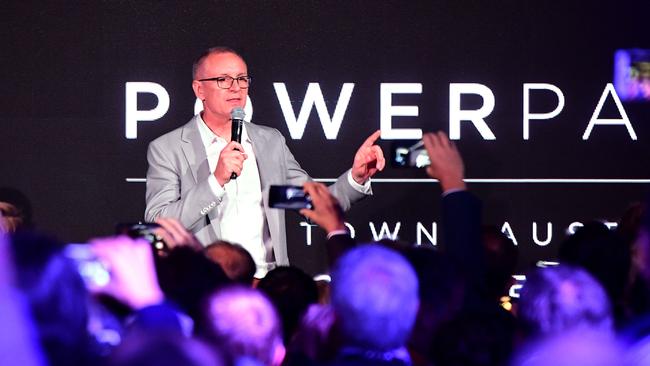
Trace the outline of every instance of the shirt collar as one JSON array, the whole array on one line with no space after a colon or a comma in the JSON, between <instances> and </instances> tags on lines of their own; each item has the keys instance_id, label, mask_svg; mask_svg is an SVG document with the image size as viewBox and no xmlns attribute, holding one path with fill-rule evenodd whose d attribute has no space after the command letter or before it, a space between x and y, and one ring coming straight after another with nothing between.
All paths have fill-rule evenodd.
<instances>
[{"instance_id":1,"label":"shirt collar","mask_svg":"<svg viewBox=\"0 0 650 366\"><path fill-rule=\"evenodd\" d=\"M214 141L220 137L213 132L207 125L200 114L199 114L197 119L197 123L202 142L206 150ZM242 131L242 141L251 142L247 133L246 123L244 120Z\"/></svg>"}]
</instances>

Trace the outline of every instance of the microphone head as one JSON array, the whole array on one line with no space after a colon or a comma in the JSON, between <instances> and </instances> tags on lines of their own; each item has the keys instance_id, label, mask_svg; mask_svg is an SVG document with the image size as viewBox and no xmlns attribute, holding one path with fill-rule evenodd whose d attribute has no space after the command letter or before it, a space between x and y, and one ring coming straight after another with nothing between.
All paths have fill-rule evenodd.
<instances>
[{"instance_id":1,"label":"microphone head","mask_svg":"<svg viewBox=\"0 0 650 366\"><path fill-rule=\"evenodd\" d=\"M236 107L232 109L230 114L232 120L243 120L245 116L245 113L243 108L239 107Z\"/></svg>"}]
</instances>

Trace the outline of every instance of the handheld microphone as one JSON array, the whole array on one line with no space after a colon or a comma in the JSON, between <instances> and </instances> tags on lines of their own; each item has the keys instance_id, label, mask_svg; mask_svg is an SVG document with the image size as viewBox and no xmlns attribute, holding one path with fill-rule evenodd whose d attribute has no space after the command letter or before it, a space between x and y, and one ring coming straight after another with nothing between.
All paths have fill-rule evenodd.
<instances>
[{"instance_id":1,"label":"handheld microphone","mask_svg":"<svg viewBox=\"0 0 650 366\"><path fill-rule=\"evenodd\" d=\"M240 107L236 107L231 110L231 118L232 122L231 129L231 141L235 141L241 144L241 138L243 127L243 120L245 116L244 110ZM237 178L237 173L232 172L230 180Z\"/></svg>"}]
</instances>

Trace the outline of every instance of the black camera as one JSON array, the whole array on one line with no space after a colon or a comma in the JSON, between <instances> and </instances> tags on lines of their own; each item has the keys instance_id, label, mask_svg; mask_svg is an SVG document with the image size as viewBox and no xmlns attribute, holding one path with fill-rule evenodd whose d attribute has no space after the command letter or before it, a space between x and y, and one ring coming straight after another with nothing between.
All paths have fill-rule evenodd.
<instances>
[{"instance_id":1,"label":"black camera","mask_svg":"<svg viewBox=\"0 0 650 366\"><path fill-rule=\"evenodd\" d=\"M298 186L280 185L271 185L269 189L269 207L281 209L298 210L305 208L311 209L313 206L311 199L308 194L305 193L302 187Z\"/></svg>"},{"instance_id":2,"label":"black camera","mask_svg":"<svg viewBox=\"0 0 650 366\"><path fill-rule=\"evenodd\" d=\"M151 243L155 253L159 255L167 252L169 248L165 242L160 237L155 234L155 230L161 226L155 223L137 222L139 223L121 223L116 226L116 234L121 235L126 235L132 238L142 238Z\"/></svg>"},{"instance_id":3,"label":"black camera","mask_svg":"<svg viewBox=\"0 0 650 366\"><path fill-rule=\"evenodd\" d=\"M394 142L391 147L391 166L397 168L424 168L430 165L430 159L424 145L423 140L399 140Z\"/></svg>"}]
</instances>

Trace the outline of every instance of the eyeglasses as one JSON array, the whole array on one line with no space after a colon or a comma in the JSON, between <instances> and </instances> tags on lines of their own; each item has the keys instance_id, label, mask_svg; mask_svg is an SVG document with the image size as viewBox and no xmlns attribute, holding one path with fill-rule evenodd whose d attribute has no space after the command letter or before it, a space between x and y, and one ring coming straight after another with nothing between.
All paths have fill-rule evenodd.
<instances>
[{"instance_id":1,"label":"eyeglasses","mask_svg":"<svg viewBox=\"0 0 650 366\"><path fill-rule=\"evenodd\" d=\"M237 81L238 86L243 89L248 88L251 82L251 76L240 76L235 78L228 76L222 76L221 77L217 77L201 79L197 81L216 81L218 87L223 89L227 89L231 88L234 82Z\"/></svg>"}]
</instances>

